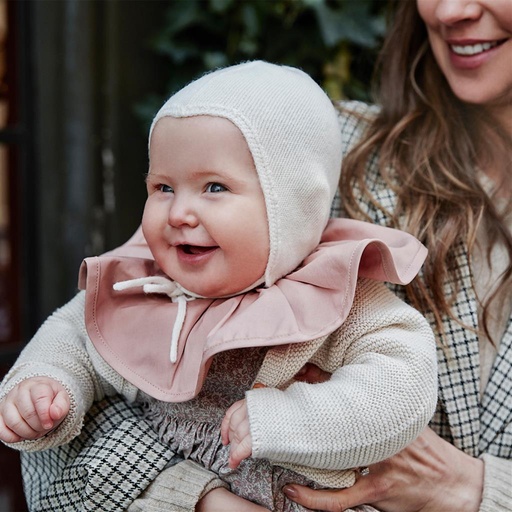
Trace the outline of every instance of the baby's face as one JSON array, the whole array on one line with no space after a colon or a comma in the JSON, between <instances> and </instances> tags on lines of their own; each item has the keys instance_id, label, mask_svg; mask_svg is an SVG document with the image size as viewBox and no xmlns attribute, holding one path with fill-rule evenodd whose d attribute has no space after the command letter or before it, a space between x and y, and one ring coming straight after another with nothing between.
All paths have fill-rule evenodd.
<instances>
[{"instance_id":1,"label":"baby's face","mask_svg":"<svg viewBox=\"0 0 512 512\"><path fill-rule=\"evenodd\" d=\"M197 116L186 118L162 117L153 128L150 144L150 167L147 179L148 196L144 211L142 225L145 237L157 263L167 275L188 290L206 297L220 297L240 292L260 279L264 274L269 254L269 232L264 198L252 157L245 139L239 129L227 119L209 116Z\"/></svg>"}]
</instances>

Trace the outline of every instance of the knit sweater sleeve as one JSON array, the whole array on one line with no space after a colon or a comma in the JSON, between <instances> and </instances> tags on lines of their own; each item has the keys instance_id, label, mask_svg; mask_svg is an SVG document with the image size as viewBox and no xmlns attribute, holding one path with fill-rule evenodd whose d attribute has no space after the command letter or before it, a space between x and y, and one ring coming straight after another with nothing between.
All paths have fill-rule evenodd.
<instances>
[{"instance_id":1,"label":"knit sweater sleeve","mask_svg":"<svg viewBox=\"0 0 512 512\"><path fill-rule=\"evenodd\" d=\"M485 453L482 457L485 464L483 496L479 511L482 512L492 512L497 511L508 512L512 512L512 460L507 460L503 458L499 458Z\"/></svg>"},{"instance_id":2,"label":"knit sweater sleeve","mask_svg":"<svg viewBox=\"0 0 512 512\"><path fill-rule=\"evenodd\" d=\"M330 380L320 384L294 383L284 390L273 388L252 389L246 393L254 458L267 458L274 462L323 469L339 470L371 464L389 457L399 451L412 441L428 423L434 411L437 398L436 354L433 334L426 320L418 312L401 301L382 284L367 280L360 280L353 307L345 323L323 345L312 361L333 374ZM300 350L300 343L290 348Z\"/></svg>"},{"instance_id":3,"label":"knit sweater sleeve","mask_svg":"<svg viewBox=\"0 0 512 512\"><path fill-rule=\"evenodd\" d=\"M194 512L196 506L200 499L213 489L220 487L229 489L229 485L221 480L216 474L208 470L191 460L182 460L164 469L132 504L127 508L127 512L160 512L164 511L185 512Z\"/></svg>"},{"instance_id":4,"label":"knit sweater sleeve","mask_svg":"<svg viewBox=\"0 0 512 512\"><path fill-rule=\"evenodd\" d=\"M9 444L13 448L26 451L36 451L67 443L80 433L84 416L94 401L102 399L106 394L112 395L118 392L133 400L136 390L106 365L94 349L86 332L84 316L85 293L81 292L63 307L57 310L48 318L22 352L14 365L0 384L0 400L19 383L31 377L45 376L50 377L62 384L68 393L70 400L70 410L64 421L56 429L40 439Z\"/></svg>"}]
</instances>

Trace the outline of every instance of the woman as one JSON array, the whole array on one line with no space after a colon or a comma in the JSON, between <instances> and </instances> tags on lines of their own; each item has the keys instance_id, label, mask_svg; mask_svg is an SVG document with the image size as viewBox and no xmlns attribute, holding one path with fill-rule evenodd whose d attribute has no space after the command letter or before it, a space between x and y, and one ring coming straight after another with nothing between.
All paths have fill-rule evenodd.
<instances>
[{"instance_id":1,"label":"woman","mask_svg":"<svg viewBox=\"0 0 512 512\"><path fill-rule=\"evenodd\" d=\"M347 145L359 141L344 160L341 184L342 205L349 216L399 227L416 235L430 249L422 280L407 289L407 299L427 315L438 335L439 405L430 427L409 447L391 459L369 467L352 488L338 491L315 491L295 485L284 488L290 498L310 508L336 511L367 502L382 511L512 511L512 323L511 318L512 234L511 195L512 127L512 2L508 0L421 0L396 2L397 11L382 54L378 114L359 104L344 107L360 114L342 112L343 132Z\"/></svg>"},{"instance_id":2,"label":"woman","mask_svg":"<svg viewBox=\"0 0 512 512\"><path fill-rule=\"evenodd\" d=\"M512 465L512 324L509 320L512 242L510 231L511 190L510 167L512 104L512 9L510 0L409 0L398 2L395 20L384 49L379 103L384 106L374 121L364 121L377 111L348 104L341 117L346 148L361 142L345 159L341 188L346 215L400 227L420 237L431 250L423 279L408 290L408 301L425 312L438 333L440 401L431 425L411 446L388 461L371 466L352 488L334 492L308 490L295 485L286 488L290 497L312 509L339 510L365 502L385 511L512 511L511 479ZM185 511L193 493L202 492L204 509L215 506L215 495L227 491L197 468L188 466L188 461L168 466L140 497L133 501L173 456L151 436L151 430L121 403L111 398L89 421L101 425L103 437L85 436L59 454L46 451L24 458L25 487L34 510L78 510L78 494L85 509L165 510L166 498L181 502ZM109 471L119 475L119 486L107 493L100 479L110 480ZM84 472L92 474L84 491L76 489ZM170 490L158 482L177 481L180 485ZM38 470L42 464L55 470L55 476ZM371 158L378 149L381 164ZM113 449L121 439L125 450ZM360 110L360 116L348 114L347 110ZM370 132L361 133L369 122ZM162 478L171 471L175 478ZM489 292L488 282L497 284Z\"/></svg>"}]
</instances>

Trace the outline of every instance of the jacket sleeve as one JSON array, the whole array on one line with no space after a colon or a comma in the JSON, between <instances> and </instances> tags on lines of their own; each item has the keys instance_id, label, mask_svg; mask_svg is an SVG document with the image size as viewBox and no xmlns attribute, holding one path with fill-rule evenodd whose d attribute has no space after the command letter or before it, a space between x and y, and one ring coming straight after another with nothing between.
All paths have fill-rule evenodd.
<instances>
[{"instance_id":1,"label":"jacket sleeve","mask_svg":"<svg viewBox=\"0 0 512 512\"><path fill-rule=\"evenodd\" d=\"M24 492L29 510L58 512L85 511L118 512L127 508L162 472L167 465L172 463L173 454L167 445L160 442L157 434L143 418L142 407L123 399L119 394L94 403L85 416L81 434L66 444L41 451L21 452L21 457ZM167 505L162 511L173 509Z\"/></svg>"},{"instance_id":2,"label":"jacket sleeve","mask_svg":"<svg viewBox=\"0 0 512 512\"><path fill-rule=\"evenodd\" d=\"M208 470L191 460L181 460L163 470L144 491L127 509L127 512L161 512L171 510L175 512L194 512L198 501L210 491L219 487L229 488L228 484L224 482L214 473Z\"/></svg>"},{"instance_id":3,"label":"jacket sleeve","mask_svg":"<svg viewBox=\"0 0 512 512\"><path fill-rule=\"evenodd\" d=\"M95 400L101 400L106 394L112 395L117 391L122 393L128 398L134 398L135 391L104 363L94 349L87 335L84 319L85 292L81 292L63 307L55 311L45 322L21 353L18 359L0 385L0 400L19 383L31 377L48 376L60 382L68 392L70 399L70 410L66 418L56 429L40 439L9 444L13 448L27 451L40 450L66 443L79 434L82 426L84 415Z\"/></svg>"},{"instance_id":4,"label":"jacket sleeve","mask_svg":"<svg viewBox=\"0 0 512 512\"><path fill-rule=\"evenodd\" d=\"M263 388L248 391L246 395L253 446L253 457L267 458L274 462L325 469L338 470L367 465L385 459L398 452L413 440L428 423L434 411L437 399L437 384L435 343L432 331L424 317L400 300L381 283L361 278L352 309L346 321L322 346L311 361L333 374L331 380L321 384L293 383L287 389Z\"/></svg>"}]
</instances>

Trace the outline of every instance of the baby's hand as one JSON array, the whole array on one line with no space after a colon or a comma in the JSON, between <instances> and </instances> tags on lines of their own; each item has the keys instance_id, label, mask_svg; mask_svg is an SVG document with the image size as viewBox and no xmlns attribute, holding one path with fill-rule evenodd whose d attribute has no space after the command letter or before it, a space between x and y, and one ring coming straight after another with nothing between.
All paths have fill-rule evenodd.
<instances>
[{"instance_id":1,"label":"baby's hand","mask_svg":"<svg viewBox=\"0 0 512 512\"><path fill-rule=\"evenodd\" d=\"M235 469L239 465L241 461L249 457L252 453L252 439L250 431L246 399L236 402L228 409L222 422L221 431L222 441L224 445L230 444L229 468Z\"/></svg>"},{"instance_id":2,"label":"baby's hand","mask_svg":"<svg viewBox=\"0 0 512 512\"><path fill-rule=\"evenodd\" d=\"M70 410L70 402L68 394L63 386L58 382L48 377L34 377L25 380L12 389L3 399L0 403L0 440L9 443L14 443L24 440L32 440L41 437L59 425Z\"/></svg>"}]
</instances>

